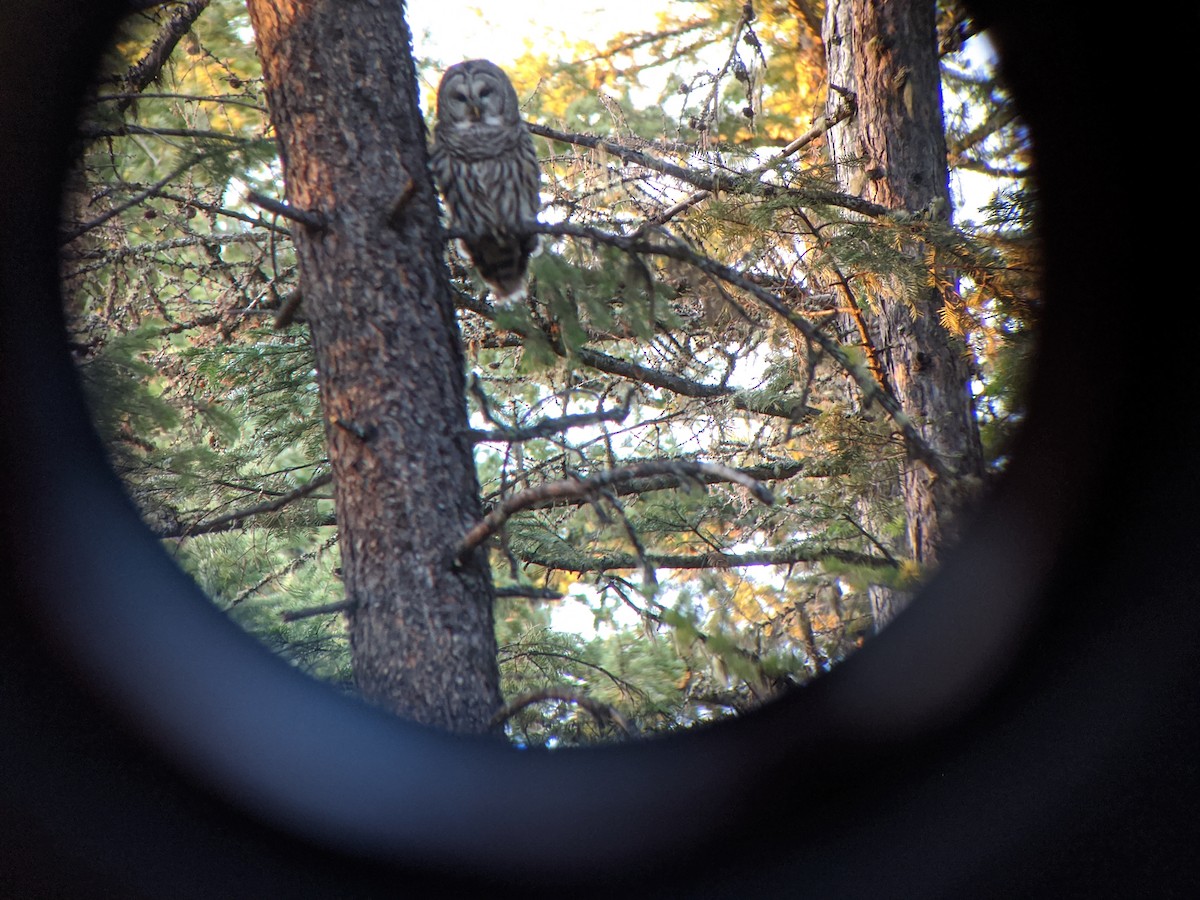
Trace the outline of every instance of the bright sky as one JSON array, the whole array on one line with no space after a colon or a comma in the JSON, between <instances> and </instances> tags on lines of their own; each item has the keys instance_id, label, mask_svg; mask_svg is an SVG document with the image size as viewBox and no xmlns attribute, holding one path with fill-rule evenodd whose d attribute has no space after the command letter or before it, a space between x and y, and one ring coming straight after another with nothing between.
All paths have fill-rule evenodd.
<instances>
[{"instance_id":1,"label":"bright sky","mask_svg":"<svg viewBox=\"0 0 1200 900\"><path fill-rule=\"evenodd\" d=\"M597 43L613 34L651 28L656 23L656 14L672 5L670 0L608 0L604 3L573 0L513 0L489 3L478 0L409 0L407 7L408 22L413 33L416 54L436 57L449 64L470 58L488 58L503 67L531 48L565 34L569 37L587 36Z\"/></svg>"}]
</instances>

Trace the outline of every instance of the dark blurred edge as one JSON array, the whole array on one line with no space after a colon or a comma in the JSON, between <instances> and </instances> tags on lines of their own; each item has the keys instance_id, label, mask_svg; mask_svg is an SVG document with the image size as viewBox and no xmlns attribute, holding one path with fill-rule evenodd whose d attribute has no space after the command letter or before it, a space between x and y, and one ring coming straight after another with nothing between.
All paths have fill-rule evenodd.
<instances>
[{"instance_id":1,"label":"dark blurred edge","mask_svg":"<svg viewBox=\"0 0 1200 900\"><path fill-rule=\"evenodd\" d=\"M658 869L629 876L603 857L590 861L571 895L636 896L1190 896L1200 872L1195 860L1200 609L1195 387L1184 296L1190 236L1171 210L1192 210L1196 187L1164 120L1195 107L1182 56L1164 52L1143 72L1131 53L1164 38L1122 16L1090 19L1032 2L974 4L1000 37L1009 80L1034 131L1042 176L1044 236L1048 255L1046 342L1029 428L1017 454L1011 503L1042 495L1051 521L1016 521L1012 528L1066 533L1051 570L1013 568L1012 578L1042 609L1002 685L978 708L940 732L899 748L893 765L878 764L869 747L846 746L843 763L827 770L832 792L805 804L806 756L748 782L795 799L794 822L771 810L757 830L743 808L701 824L693 853L673 847ZM555 891L551 877L519 886L477 875L473 882L410 860L404 866L340 853L274 830L187 777L89 689L35 613L51 591L81 580L58 536L30 526L51 503L107 503L103 476L58 468L37 431L86 442L63 363L26 352L56 330L52 192L65 160L71 100L106 32L103 3L7 0L0 11L0 391L3 626L0 630L0 894L13 897L370 896L461 892L534 896ZM749 724L758 741L787 740L805 725L786 704ZM644 810L630 809L627 841L671 845ZM919 612L857 670L919 639ZM1194 32L1197 13L1164 10L1153 19L1162 28ZM585 848L592 837L584 820L577 841ZM1136 179L1129 159L1142 157L1145 170ZM463 821L464 842L482 839ZM530 822L529 843L540 841L538 822Z\"/></svg>"}]
</instances>

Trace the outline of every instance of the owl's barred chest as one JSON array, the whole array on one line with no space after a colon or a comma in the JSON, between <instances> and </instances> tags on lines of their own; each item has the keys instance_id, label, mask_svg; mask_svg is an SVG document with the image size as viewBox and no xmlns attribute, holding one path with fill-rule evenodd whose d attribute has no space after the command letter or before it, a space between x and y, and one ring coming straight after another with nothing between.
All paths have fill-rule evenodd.
<instances>
[{"instance_id":1,"label":"owl's barred chest","mask_svg":"<svg viewBox=\"0 0 1200 900\"><path fill-rule=\"evenodd\" d=\"M519 223L536 218L539 204L538 184L539 174L531 137L523 126L499 128L481 123L473 123L468 127L461 127L461 123L440 124L435 132L431 161L434 173L456 225L474 231L510 232L519 229Z\"/></svg>"},{"instance_id":2,"label":"owl's barred chest","mask_svg":"<svg viewBox=\"0 0 1200 900\"><path fill-rule=\"evenodd\" d=\"M493 125L482 123L470 123L465 128L462 122L450 127L438 126L434 136L434 153L443 154L465 163L485 161L518 152L522 143L531 140L528 132L520 122L515 127Z\"/></svg>"}]
</instances>

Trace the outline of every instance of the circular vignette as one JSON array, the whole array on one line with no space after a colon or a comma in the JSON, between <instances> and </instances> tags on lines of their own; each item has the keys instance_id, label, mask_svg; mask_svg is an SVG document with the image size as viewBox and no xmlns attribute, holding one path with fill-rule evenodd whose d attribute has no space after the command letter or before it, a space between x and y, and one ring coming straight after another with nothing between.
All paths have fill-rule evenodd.
<instances>
[{"instance_id":1,"label":"circular vignette","mask_svg":"<svg viewBox=\"0 0 1200 900\"><path fill-rule=\"evenodd\" d=\"M65 345L55 257L59 182L68 160L75 100L117 14L132 4L12 0L0 32L0 317L3 581L11 620L0 638L4 831L3 874L19 893L203 896L249 894L369 896L409 889L541 893L711 896L796 889L818 896L921 895L999 896L1094 885L1100 895L1190 883L1195 829L1169 828L1164 814L1183 810L1196 783L1188 752L1195 737L1198 613L1195 509L1200 492L1188 458L1195 430L1144 402L1168 384L1195 387L1196 372L1129 327L1127 287L1141 285L1131 255L1113 254L1115 199L1102 169L1118 75L1103 49L1114 45L1108 23L1053 18L1033 2L973 4L999 37L1007 78L1035 135L1046 268L1043 340L1026 423L1009 471L930 586L885 633L827 677L741 720L641 744L545 755L442 734L386 717L288 669L227 620L167 558L125 497L90 426ZM1160 98L1188 83L1163 78Z\"/></svg>"}]
</instances>

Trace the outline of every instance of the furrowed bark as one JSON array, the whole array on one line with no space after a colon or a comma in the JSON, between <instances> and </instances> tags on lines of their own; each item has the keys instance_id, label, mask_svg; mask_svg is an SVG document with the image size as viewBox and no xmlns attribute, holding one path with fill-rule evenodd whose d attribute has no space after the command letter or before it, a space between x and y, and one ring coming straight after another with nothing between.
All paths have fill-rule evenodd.
<instances>
[{"instance_id":1,"label":"furrowed bark","mask_svg":"<svg viewBox=\"0 0 1200 900\"><path fill-rule=\"evenodd\" d=\"M454 550L462 534L482 516L465 401L464 364L443 254L436 198L427 170L425 129L419 111L417 82L402 4L303 0L248 0L291 207L313 213L321 228L294 227L305 309L314 340L336 503L355 681L364 697L410 719L460 732L494 731L493 717L502 704L493 627L493 587L482 550L456 564Z\"/></svg>"},{"instance_id":2,"label":"furrowed bark","mask_svg":"<svg viewBox=\"0 0 1200 900\"><path fill-rule=\"evenodd\" d=\"M950 208L934 0L893 0L887 4L864 0L829 0L824 32L830 80L829 109L841 104L848 92L855 97L857 114L829 129L828 140L841 189L892 210L935 215ZM940 476L923 461L910 457L902 464L900 486L906 517L906 554L925 567L935 565L943 548L954 539L959 511L977 488L983 470L981 445L970 392L966 347L941 324L942 295L932 287L915 296L880 295L867 327L897 401L949 474ZM882 589L873 602L877 628L889 621L904 603L902 594ZM917 261L925 249L914 240L905 250Z\"/></svg>"}]
</instances>

